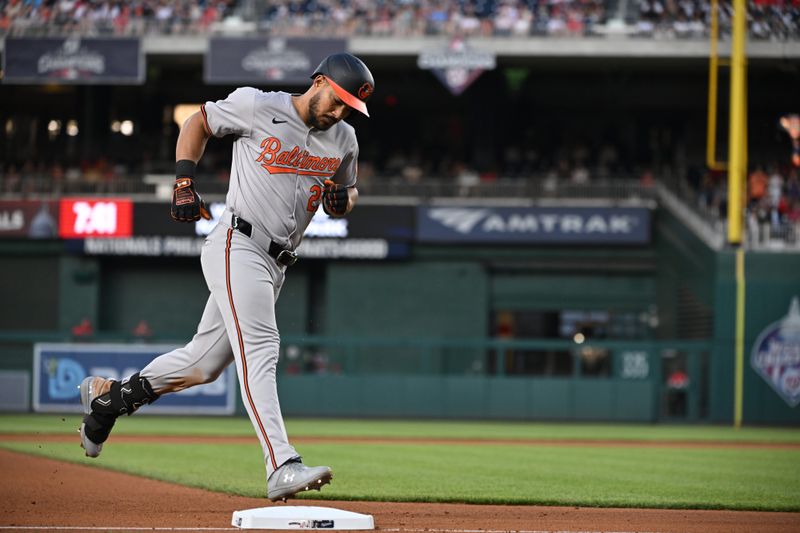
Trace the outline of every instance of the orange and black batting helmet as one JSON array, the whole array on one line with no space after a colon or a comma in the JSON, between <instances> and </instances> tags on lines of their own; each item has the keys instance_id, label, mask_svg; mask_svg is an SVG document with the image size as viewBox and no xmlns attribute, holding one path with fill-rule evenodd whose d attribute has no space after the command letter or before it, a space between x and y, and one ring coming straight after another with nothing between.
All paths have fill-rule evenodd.
<instances>
[{"instance_id":1,"label":"orange and black batting helmet","mask_svg":"<svg viewBox=\"0 0 800 533\"><path fill-rule=\"evenodd\" d=\"M368 116L366 101L374 91L374 80L371 73L363 61L349 53L338 53L330 55L323 60L312 75L312 79L319 75L323 75L339 98L348 106Z\"/></svg>"}]
</instances>

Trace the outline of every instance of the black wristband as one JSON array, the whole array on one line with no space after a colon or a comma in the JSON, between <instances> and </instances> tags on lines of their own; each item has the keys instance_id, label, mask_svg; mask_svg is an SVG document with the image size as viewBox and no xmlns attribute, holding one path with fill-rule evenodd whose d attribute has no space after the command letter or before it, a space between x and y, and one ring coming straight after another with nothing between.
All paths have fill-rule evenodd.
<instances>
[{"instance_id":1,"label":"black wristband","mask_svg":"<svg viewBox=\"0 0 800 533\"><path fill-rule=\"evenodd\" d=\"M190 160L183 159L176 162L176 177L187 177L194 178L196 169L196 163Z\"/></svg>"}]
</instances>

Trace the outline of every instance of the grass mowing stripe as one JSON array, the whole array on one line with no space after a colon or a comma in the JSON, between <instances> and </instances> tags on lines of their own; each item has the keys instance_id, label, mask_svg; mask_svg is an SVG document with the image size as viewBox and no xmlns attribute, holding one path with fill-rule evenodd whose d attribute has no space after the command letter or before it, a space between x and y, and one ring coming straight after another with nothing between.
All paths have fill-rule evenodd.
<instances>
[{"instance_id":1,"label":"grass mowing stripe","mask_svg":"<svg viewBox=\"0 0 800 533\"><path fill-rule=\"evenodd\" d=\"M308 464L329 464L337 474L331 487L313 495L324 499L562 505L667 508L685 508L800 511L800 450L775 450L637 449L503 446L491 445L460 446L457 450L445 445L387 444L304 444L299 450ZM83 458L77 444L50 443L0 442L3 447L212 490L253 497L264 496L265 486L262 453L254 438L254 445L160 444L109 443L99 461Z\"/></svg>"},{"instance_id":2,"label":"grass mowing stripe","mask_svg":"<svg viewBox=\"0 0 800 533\"><path fill-rule=\"evenodd\" d=\"M800 443L800 428L744 428L737 430L730 427L689 425L591 424L514 422L367 420L337 419L290 419L285 422L290 437L311 436L315 437L340 436L347 437L497 439L608 440L756 442L773 443ZM147 416L140 414L120 421L114 429L114 434L142 435L189 435L254 436L254 431L247 417L179 417ZM0 433L73 433L80 423L80 417L75 415L0 415Z\"/></svg>"}]
</instances>

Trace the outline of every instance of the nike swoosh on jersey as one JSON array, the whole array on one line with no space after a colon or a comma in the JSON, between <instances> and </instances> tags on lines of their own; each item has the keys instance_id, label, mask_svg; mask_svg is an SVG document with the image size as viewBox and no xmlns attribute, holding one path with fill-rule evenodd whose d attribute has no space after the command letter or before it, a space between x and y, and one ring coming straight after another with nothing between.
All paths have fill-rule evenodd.
<instances>
[{"instance_id":1,"label":"nike swoosh on jersey","mask_svg":"<svg viewBox=\"0 0 800 533\"><path fill-rule=\"evenodd\" d=\"M285 120L278 120L278 119L274 117L272 120L272 123L275 124L280 124L288 122Z\"/></svg>"}]
</instances>

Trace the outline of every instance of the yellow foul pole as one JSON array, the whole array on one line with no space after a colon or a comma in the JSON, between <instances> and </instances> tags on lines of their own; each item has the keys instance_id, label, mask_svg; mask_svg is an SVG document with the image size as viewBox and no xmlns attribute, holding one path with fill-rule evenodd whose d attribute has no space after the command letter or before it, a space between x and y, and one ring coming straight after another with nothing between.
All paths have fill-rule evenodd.
<instances>
[{"instance_id":1,"label":"yellow foul pole","mask_svg":"<svg viewBox=\"0 0 800 533\"><path fill-rule=\"evenodd\" d=\"M710 27L709 83L707 113L707 132L706 155L707 166L713 170L724 170L728 168L725 162L717 162L716 157L718 83L719 66L722 64L728 64L730 62L720 61L718 51L718 16L719 12L718 5L718 0L711 0Z\"/></svg>"},{"instance_id":2,"label":"yellow foul pole","mask_svg":"<svg viewBox=\"0 0 800 533\"><path fill-rule=\"evenodd\" d=\"M731 57L729 135L728 188L728 242L734 245L740 245L742 240L743 206L743 192L746 176L746 133L745 129L746 113L746 74L745 35L746 13L745 0L734 0L733 35Z\"/></svg>"},{"instance_id":3,"label":"yellow foul pole","mask_svg":"<svg viewBox=\"0 0 800 533\"><path fill-rule=\"evenodd\" d=\"M744 209L744 193L747 171L747 145L746 122L747 105L746 96L746 56L745 52L746 30L746 0L733 0L733 28L731 58L729 150L728 177L728 240L730 244L738 247L736 251L736 308L735 331L735 373L734 396L734 426L738 428L742 423L743 399L744 342L745 292L745 265L742 244Z\"/></svg>"}]
</instances>

